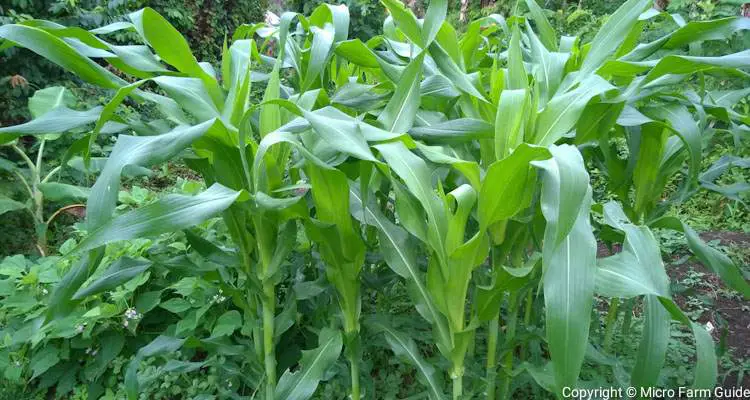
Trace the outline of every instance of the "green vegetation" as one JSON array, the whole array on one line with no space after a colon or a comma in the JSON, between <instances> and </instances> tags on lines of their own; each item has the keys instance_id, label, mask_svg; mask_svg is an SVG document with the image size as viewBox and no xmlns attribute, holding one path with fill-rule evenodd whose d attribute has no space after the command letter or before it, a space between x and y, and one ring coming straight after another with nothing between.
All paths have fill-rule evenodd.
<instances>
[{"instance_id":1,"label":"green vegetation","mask_svg":"<svg viewBox=\"0 0 750 400\"><path fill-rule=\"evenodd\" d=\"M358 14L387 13L381 29L371 32L362 18L353 23L348 7L318 3L264 22L238 25L212 58L196 48L160 12L147 7L92 30L25 18L0 27L0 47L30 50L104 93L102 105L82 104L63 86L37 90L29 102L31 121L0 128L0 149L14 155L0 164L20 188L0 198L0 213L33 215L37 250L4 258L0 264L0 384L8 395L68 398L239 398L290 399L327 398L476 398L559 397L566 387L706 387L744 377L748 361L737 353L748 333L729 337L730 324L711 312L712 305L746 305L750 287L745 277L748 185L748 51L735 48L746 40L750 19L737 17L690 20L653 8L650 0L629 0L574 35L563 27L575 22L528 0L512 5L513 15L487 14L456 27L446 0L431 0L420 18L399 0L383 0L376 12L357 2ZM46 227L72 202L85 201L85 218L69 227L51 252ZM45 144L68 137L54 167L45 165ZM721 229L717 237L701 236L694 228ZM719 211L726 217L719 225L704 219ZM46 218L46 198L58 208ZM63 174L73 168L85 177Z\"/></svg>"}]
</instances>

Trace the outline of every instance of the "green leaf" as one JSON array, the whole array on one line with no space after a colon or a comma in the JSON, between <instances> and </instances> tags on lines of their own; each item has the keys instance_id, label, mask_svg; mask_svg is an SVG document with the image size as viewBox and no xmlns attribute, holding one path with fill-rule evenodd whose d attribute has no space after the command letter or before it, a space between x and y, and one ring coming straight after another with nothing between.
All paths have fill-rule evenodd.
<instances>
[{"instance_id":1,"label":"green leaf","mask_svg":"<svg viewBox=\"0 0 750 400\"><path fill-rule=\"evenodd\" d=\"M41 347L34 355L31 359L30 364L33 374L31 378L32 380L38 377L55 365L60 361L60 351L55 345L47 345Z\"/></svg>"},{"instance_id":2,"label":"green leaf","mask_svg":"<svg viewBox=\"0 0 750 400\"><path fill-rule=\"evenodd\" d=\"M318 347L313 350L302 350L302 358L299 363L300 367L297 371L293 372L286 370L279 380L276 387L275 398L279 400L304 400L310 398L314 393L320 381L324 379L326 371L335 363L341 352L343 345L341 333L329 328L324 328L320 333L318 339Z\"/></svg>"},{"instance_id":3,"label":"green leaf","mask_svg":"<svg viewBox=\"0 0 750 400\"><path fill-rule=\"evenodd\" d=\"M81 300L87 297L113 289L129 281L148 269L151 265L151 262L144 260L137 260L126 257L122 257L116 261L98 278L86 287L79 290L72 296L72 300Z\"/></svg>"},{"instance_id":4,"label":"green leaf","mask_svg":"<svg viewBox=\"0 0 750 400\"><path fill-rule=\"evenodd\" d=\"M0 194L0 215L4 214L8 212L24 209L27 208L25 204L14 200L10 198Z\"/></svg>"},{"instance_id":5,"label":"green leaf","mask_svg":"<svg viewBox=\"0 0 750 400\"><path fill-rule=\"evenodd\" d=\"M305 73L301 88L302 92L306 91L313 83L316 79L320 79L321 74L327 61L334 39L331 27L330 25L322 29L315 27L311 27L311 32L313 36L312 43L310 49L310 56Z\"/></svg>"},{"instance_id":6,"label":"green leaf","mask_svg":"<svg viewBox=\"0 0 750 400\"><path fill-rule=\"evenodd\" d=\"M166 19L153 9L147 7L128 15L137 31L162 60L175 67L179 71L202 80L206 86L215 105L219 107L223 96L216 79L203 70L192 53L186 40Z\"/></svg>"},{"instance_id":7,"label":"green leaf","mask_svg":"<svg viewBox=\"0 0 750 400\"><path fill-rule=\"evenodd\" d=\"M90 188L54 182L40 183L38 187L46 200L61 202L70 201L80 201L85 200L89 197Z\"/></svg>"},{"instance_id":8,"label":"green leaf","mask_svg":"<svg viewBox=\"0 0 750 400\"><path fill-rule=\"evenodd\" d=\"M96 121L99 117L102 111L102 107L95 107L86 111L77 111L62 106L48 112L40 117L23 124L5 127L0 128L0 144L9 142L19 136L26 135L38 135L63 133L74 129L83 127Z\"/></svg>"},{"instance_id":9,"label":"green leaf","mask_svg":"<svg viewBox=\"0 0 750 400\"><path fill-rule=\"evenodd\" d=\"M371 151L367 142L363 136L362 131L354 120L347 121L334 119L323 115L319 112L311 112L301 109L304 116L310 123L315 130L330 146L343 153L353 156L362 160L377 162Z\"/></svg>"},{"instance_id":10,"label":"green leaf","mask_svg":"<svg viewBox=\"0 0 750 400\"><path fill-rule=\"evenodd\" d=\"M211 119L220 117L221 114L213 102L205 86L203 81L197 78L166 76L160 76L152 80L183 108L197 119L198 122L203 122Z\"/></svg>"},{"instance_id":11,"label":"green leaf","mask_svg":"<svg viewBox=\"0 0 750 400\"><path fill-rule=\"evenodd\" d=\"M380 248L387 265L398 275L407 280L407 284L414 289L409 291L419 312L428 322L432 323L437 331L437 336L442 343L450 343L450 338L443 318L437 310L423 282L423 275L417 263L417 255L413 246L408 245L410 238L406 231L386 218L378 208L371 205L363 208L363 200L361 194L356 188L352 187L350 193L351 214L362 223L377 228Z\"/></svg>"},{"instance_id":12,"label":"green leaf","mask_svg":"<svg viewBox=\"0 0 750 400\"><path fill-rule=\"evenodd\" d=\"M495 147L495 155L498 160L501 160L507 156L523 141L524 132L525 118L530 112L531 105L529 101L529 93L527 89L517 89L513 90L503 90L500 95L498 102L494 129Z\"/></svg>"},{"instance_id":13,"label":"green leaf","mask_svg":"<svg viewBox=\"0 0 750 400\"><path fill-rule=\"evenodd\" d=\"M280 98L280 85L279 70L278 66L275 66L270 75L270 77L264 93L263 100L264 103L260 107L259 126L261 139L262 138L269 133L277 129L281 126L281 116L279 106L272 103L265 103L269 101Z\"/></svg>"},{"instance_id":14,"label":"green leaf","mask_svg":"<svg viewBox=\"0 0 750 400\"><path fill-rule=\"evenodd\" d=\"M13 24L0 26L0 37L20 46L24 47L36 53L67 70L71 71L87 82L106 88L115 89L127 83L78 51L69 44L56 36L38 28Z\"/></svg>"},{"instance_id":15,"label":"green leaf","mask_svg":"<svg viewBox=\"0 0 750 400\"><path fill-rule=\"evenodd\" d=\"M33 118L38 118L44 114L58 107L72 107L76 104L77 100L67 88L59 86L54 86L35 91L33 96L29 100L29 110Z\"/></svg>"},{"instance_id":16,"label":"green leaf","mask_svg":"<svg viewBox=\"0 0 750 400\"><path fill-rule=\"evenodd\" d=\"M184 229L198 224L209 218L215 216L229 207L240 197L241 192L236 192L217 183L213 185L205 191L195 196L187 196L174 194L168 195L156 202L104 221L77 245L76 251L92 249L110 242L160 234Z\"/></svg>"},{"instance_id":17,"label":"green leaf","mask_svg":"<svg viewBox=\"0 0 750 400\"><path fill-rule=\"evenodd\" d=\"M477 286L477 296L475 300L475 305L477 312L477 316L481 322L491 321L498 314L502 302L505 298L506 292L514 292L519 290L531 282L535 275L533 272L541 259L542 254L537 252L532 254L528 261L521 267L515 267L511 268L503 266L497 270L494 279L493 285L485 287L481 286Z\"/></svg>"},{"instance_id":18,"label":"green leaf","mask_svg":"<svg viewBox=\"0 0 750 400\"><path fill-rule=\"evenodd\" d=\"M742 273L739 269L728 256L708 245L700 239L699 235L689 226L676 217L663 217L657 220L653 221L648 225L655 228L666 228L684 233L687 241L688 247L704 265L720 276L725 283L733 289L738 291L745 299L750 298L750 285L744 278Z\"/></svg>"},{"instance_id":19,"label":"green leaf","mask_svg":"<svg viewBox=\"0 0 750 400\"><path fill-rule=\"evenodd\" d=\"M107 122L111 120L115 116L115 112L119 106L130 93L142 85L145 81L141 80L119 88L113 97L104 107L90 136L88 145L84 151L84 157L87 162L90 160L90 156L91 148L94 144L98 135L102 130Z\"/></svg>"},{"instance_id":20,"label":"green leaf","mask_svg":"<svg viewBox=\"0 0 750 400\"><path fill-rule=\"evenodd\" d=\"M445 398L441 380L439 375L433 366L426 362L422 356L413 339L405 334L394 329L379 318L372 323L373 327L384 334L387 342L391 349L397 357L413 365L419 373L418 378L421 383L427 388L429 399L436 400Z\"/></svg>"},{"instance_id":21,"label":"green leaf","mask_svg":"<svg viewBox=\"0 0 750 400\"><path fill-rule=\"evenodd\" d=\"M420 101L420 77L422 69L422 65L425 55L422 53L411 61L402 74L395 91L385 108L378 117L378 122L387 130L393 132L406 132L412 127Z\"/></svg>"},{"instance_id":22,"label":"green leaf","mask_svg":"<svg viewBox=\"0 0 750 400\"><path fill-rule=\"evenodd\" d=\"M104 255L104 249L96 249L96 250L86 253L77 261L56 286L50 297L49 303L50 305L47 314L47 320L64 316L70 312L78 302L71 299L75 293L88 278L91 272L97 268Z\"/></svg>"},{"instance_id":23,"label":"green leaf","mask_svg":"<svg viewBox=\"0 0 750 400\"><path fill-rule=\"evenodd\" d=\"M631 225L617 203L610 202L604 205L605 221L610 225L625 232L625 240L622 252L600 260L596 280L596 289L598 293L608 296L629 297L646 295L644 334L641 341L632 376L632 385L639 387L650 387L657 383L660 371L664 363L670 335L669 317L688 326L692 329L698 352L695 373L694 388L713 388L717 377L717 361L712 338L704 327L689 320L669 296L669 280L664 268L658 242L647 227Z\"/></svg>"},{"instance_id":24,"label":"green leaf","mask_svg":"<svg viewBox=\"0 0 750 400\"><path fill-rule=\"evenodd\" d=\"M555 51L558 47L556 37L557 35L554 29L544 14L543 10L539 6L535 0L526 0L526 4L529 9L533 20L540 34L542 42L548 51Z\"/></svg>"},{"instance_id":25,"label":"green leaf","mask_svg":"<svg viewBox=\"0 0 750 400\"><path fill-rule=\"evenodd\" d=\"M579 80L585 79L591 76L592 73L601 66L608 57L616 51L626 38L632 27L637 21L642 12L651 4L651 0L629 0L623 4L611 15L607 18L607 22L600 28L591 43L591 46L578 73Z\"/></svg>"},{"instance_id":26,"label":"green leaf","mask_svg":"<svg viewBox=\"0 0 750 400\"><path fill-rule=\"evenodd\" d=\"M87 219L90 231L97 228L111 217L116 205L120 184L120 179L124 169L129 166L138 166L147 167L171 159L197 139L209 131L216 129L224 129L221 123L211 120L194 126L186 127L178 127L167 133L156 136L137 136L120 135L101 174L91 189L91 193L87 205Z\"/></svg>"},{"instance_id":27,"label":"green leaf","mask_svg":"<svg viewBox=\"0 0 750 400\"><path fill-rule=\"evenodd\" d=\"M507 67L508 71L507 76L507 85L508 89L526 89L528 86L528 79L523 60L523 53L521 47L520 30L518 24L515 24L512 29L507 59Z\"/></svg>"},{"instance_id":28,"label":"green leaf","mask_svg":"<svg viewBox=\"0 0 750 400\"><path fill-rule=\"evenodd\" d=\"M422 140L429 143L448 143L469 142L473 140L486 139L493 137L495 127L482 120L469 118L461 118L457 119L453 119L440 123L424 126L416 126L411 128L408 132L414 139Z\"/></svg>"},{"instance_id":29,"label":"green leaf","mask_svg":"<svg viewBox=\"0 0 750 400\"><path fill-rule=\"evenodd\" d=\"M422 29L412 11L408 8L399 0L381 0L382 4L386 7L398 27L410 41L421 48L425 47L423 39Z\"/></svg>"},{"instance_id":30,"label":"green leaf","mask_svg":"<svg viewBox=\"0 0 750 400\"><path fill-rule=\"evenodd\" d=\"M638 143L636 163L633 173L633 184L635 191L635 198L634 209L636 214L640 217L647 215L653 207L655 202L661 195L661 187L657 183L657 179L660 172L660 165L652 160L661 160L665 152L669 131L661 125L657 123L650 123L643 126L640 132L640 140Z\"/></svg>"},{"instance_id":31,"label":"green leaf","mask_svg":"<svg viewBox=\"0 0 750 400\"><path fill-rule=\"evenodd\" d=\"M554 367L556 388L558 392L564 387L576 387L587 346L595 280L596 243L589 220L592 192L582 157L575 147L565 145L548 147L553 159L533 163L543 170L541 202L542 212L547 223L544 234L543 255L543 286L546 311L546 331L550 354Z\"/></svg>"},{"instance_id":32,"label":"green leaf","mask_svg":"<svg viewBox=\"0 0 750 400\"><path fill-rule=\"evenodd\" d=\"M449 147L435 146L428 146L417 142L417 147L424 157L430 161L437 164L445 164L450 165L455 169L460 172L469 183L475 190L479 190L480 186L480 180L481 170L477 162L464 160L458 157L455 151Z\"/></svg>"},{"instance_id":33,"label":"green leaf","mask_svg":"<svg viewBox=\"0 0 750 400\"><path fill-rule=\"evenodd\" d=\"M472 83L469 77L449 55L437 42L433 42L429 47L429 51L439 70L446 77L458 88L464 92L484 102L487 102L484 97L476 88Z\"/></svg>"},{"instance_id":34,"label":"green leaf","mask_svg":"<svg viewBox=\"0 0 750 400\"><path fill-rule=\"evenodd\" d=\"M182 346L185 340L161 335L144 347L140 348L128 365L125 375L124 383L126 392L129 400L134 400L138 398L139 387L138 370L142 361L148 358L162 354L175 352Z\"/></svg>"},{"instance_id":35,"label":"green leaf","mask_svg":"<svg viewBox=\"0 0 750 400\"><path fill-rule=\"evenodd\" d=\"M443 206L441 201L432 190L431 184L432 180L431 171L423 160L409 151L402 142L394 142L374 146L385 159L388 165L404 182L412 194L418 199L427 215L428 237L428 242L439 255L439 257L447 258L445 251L444 240L447 230L447 220L443 211Z\"/></svg>"},{"instance_id":36,"label":"green leaf","mask_svg":"<svg viewBox=\"0 0 750 400\"><path fill-rule=\"evenodd\" d=\"M508 219L524 208L529 206L532 199L530 190L535 186L536 174L530 163L537 160L542 160L550 157L550 153L546 148L522 144L507 157L490 165L485 176L480 190L477 214L481 230L485 229L496 222Z\"/></svg>"},{"instance_id":37,"label":"green leaf","mask_svg":"<svg viewBox=\"0 0 750 400\"><path fill-rule=\"evenodd\" d=\"M614 88L611 84L597 75L592 75L581 81L579 86L562 94L557 95L552 98L538 115L536 122L536 128L533 143L545 146L555 143L573 128L581 117L588 102L594 97Z\"/></svg>"},{"instance_id":38,"label":"green leaf","mask_svg":"<svg viewBox=\"0 0 750 400\"><path fill-rule=\"evenodd\" d=\"M335 49L336 54L354 64L368 68L379 68L380 66L376 57L372 50L365 45L360 39L353 39L351 40L345 41L338 44Z\"/></svg>"},{"instance_id":39,"label":"green leaf","mask_svg":"<svg viewBox=\"0 0 750 400\"><path fill-rule=\"evenodd\" d=\"M178 314L192 308L192 306L190 302L184 299L180 298L172 298L168 300L159 304L159 307L163 308L173 313Z\"/></svg>"},{"instance_id":40,"label":"green leaf","mask_svg":"<svg viewBox=\"0 0 750 400\"><path fill-rule=\"evenodd\" d=\"M226 336L231 335L234 331L242 326L242 318L240 314L237 310L230 310L220 316L217 320L212 331L211 336L214 337Z\"/></svg>"},{"instance_id":41,"label":"green leaf","mask_svg":"<svg viewBox=\"0 0 750 400\"><path fill-rule=\"evenodd\" d=\"M720 19L701 21L691 21L672 32L660 38L648 43L639 45L633 50L621 58L624 61L638 61L643 60L662 48L669 49L679 49L690 43L711 40L719 40L727 38L737 31L750 29L750 22L746 18L738 17L729 17Z\"/></svg>"},{"instance_id":42,"label":"green leaf","mask_svg":"<svg viewBox=\"0 0 750 400\"><path fill-rule=\"evenodd\" d=\"M616 124L624 109L625 103L594 103L589 105L584 109L583 114L587 117L579 119L576 125L576 131L575 144L581 144L598 141L602 133L609 132Z\"/></svg>"},{"instance_id":43,"label":"green leaf","mask_svg":"<svg viewBox=\"0 0 750 400\"><path fill-rule=\"evenodd\" d=\"M686 74L690 74L702 71L709 71L716 68L742 68L747 66L750 62L750 50L746 50L741 52L715 57L705 57L683 56L672 55L662 58L651 70L647 75L645 79L646 83L668 74L675 75ZM736 75L746 78L750 75L741 71Z\"/></svg>"},{"instance_id":44,"label":"green leaf","mask_svg":"<svg viewBox=\"0 0 750 400\"><path fill-rule=\"evenodd\" d=\"M442 26L447 13L448 4L447 0L432 0L429 4L422 27L422 38L424 46L429 46L433 40L434 40Z\"/></svg>"},{"instance_id":45,"label":"green leaf","mask_svg":"<svg viewBox=\"0 0 750 400\"><path fill-rule=\"evenodd\" d=\"M526 28L531 46L531 51L532 59L536 62L533 67L533 72L536 79L540 86L541 92L541 97L539 103L541 107L545 106L548 100L554 95L562 81L565 73L565 67L570 55L566 53L554 52L546 48L533 32L527 22ZM534 2L537 0L527 0L527 2Z\"/></svg>"}]
</instances>

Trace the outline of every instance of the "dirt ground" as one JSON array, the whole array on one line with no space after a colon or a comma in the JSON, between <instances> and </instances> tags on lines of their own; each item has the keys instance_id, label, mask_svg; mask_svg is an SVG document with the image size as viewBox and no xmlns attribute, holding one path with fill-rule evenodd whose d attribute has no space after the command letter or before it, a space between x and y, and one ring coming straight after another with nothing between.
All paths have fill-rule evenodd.
<instances>
[{"instance_id":1,"label":"dirt ground","mask_svg":"<svg viewBox=\"0 0 750 400\"><path fill-rule=\"evenodd\" d=\"M698 296L709 300L713 303L703 311L697 320L703 324L710 322L713 326L723 328L714 330L712 334L716 342L732 350L735 358L740 359L750 359L750 303L739 296L725 296L727 288L720 278L692 257L688 262L667 265L667 272L673 282L683 282L693 270L702 273L704 281L681 294L675 294L674 298L677 304L683 309L687 308L687 298ZM750 246L750 234L740 232L716 231L701 234L701 238L707 242L718 240L724 246L732 245L743 247ZM737 381L737 374L730 374L725 380L725 385L735 386ZM742 387L750 387L750 375L745 374L742 380ZM682 258L685 254L675 254L672 258L676 261Z\"/></svg>"}]
</instances>

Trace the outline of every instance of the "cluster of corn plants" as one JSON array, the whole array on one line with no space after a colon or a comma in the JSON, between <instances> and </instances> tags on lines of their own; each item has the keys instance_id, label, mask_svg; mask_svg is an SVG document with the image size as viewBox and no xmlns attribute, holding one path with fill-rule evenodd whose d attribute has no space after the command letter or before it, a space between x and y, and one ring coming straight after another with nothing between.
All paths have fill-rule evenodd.
<instances>
[{"instance_id":1,"label":"cluster of corn plants","mask_svg":"<svg viewBox=\"0 0 750 400\"><path fill-rule=\"evenodd\" d=\"M450 377L453 398L510 398L518 374L529 374L541 387L554 393L578 385L583 359L604 360L616 370L631 369L630 379L619 373L617 386L654 386L663 367L672 320L687 325L694 334L697 351L694 386L704 388L716 384L717 364L712 338L704 327L690 320L672 300L654 227L681 231L694 255L747 298L750 287L728 257L705 244L691 228L666 212L703 186L736 197L736 193L713 182L733 161L725 158L714 170L700 174L702 154L709 135L746 132L750 119L732 108L748 91L706 91L703 82L717 75L747 80L750 51L710 57L680 55L698 42L722 39L750 27L750 21L739 17L692 23L654 10L648 0L630 0L617 10L589 43L557 34L533 0L526 16L490 16L471 22L461 36L446 20L447 1L432 0L422 21L398 0L382 0L389 13L381 34L365 42L348 39L349 14L345 6L320 5L308 16L285 12L276 25L242 25L224 48L220 70L195 59L182 35L149 7L129 15L127 20L89 31L38 20L0 27L1 45L26 47L91 83L115 91L105 106L78 112L62 105L24 125L0 128L0 142L8 143L20 136L58 133L93 124L93 129L68 152L88 159L90 146L101 135L122 132L88 199L86 226L89 234L75 250L85 254L52 294L53 308L40 322L50 326L83 297L74 295L100 266L106 243L189 228L211 217L221 216L232 236L233 251L188 235L194 250L232 270L231 276L218 277L249 324L254 359L264 370L260 388L266 399L309 398L343 350L350 373L352 399L360 399L361 326L384 335L395 353L415 366L430 398L444 398L443 375ZM340 318L319 332L319 347L304 353L298 371L277 372L276 347L286 328L276 320L280 303L288 303L288 260L291 252L317 250L337 299ZM382 318L361 317L361 274L365 267L380 268L365 256L374 251L405 284L418 314L432 327L434 346L450 368L443 372L426 362L413 341ZM120 215L114 213L122 174L180 157L210 186L197 196L170 195L155 203ZM621 298L629 309L642 300L645 323L635 365L624 366L608 352ZM128 369L125 382L132 397L138 392L137 366L141 358L178 348L187 340L163 336L142 350ZM611 299L603 344L589 336L594 296ZM158 108L161 119L124 119L115 112L126 98ZM678 28L653 42L639 43L645 25L656 18L673 18ZM464 383L467 358L486 362L486 379ZM607 196L594 200L588 172L595 168L606 178ZM135 32L142 43L118 46L106 41L107 34L124 30ZM597 241L624 244L618 254L597 259ZM474 354L476 331L487 330L487 355ZM264 87L262 102L250 102L252 85ZM133 275L112 274L110 284L122 283Z\"/></svg>"}]
</instances>

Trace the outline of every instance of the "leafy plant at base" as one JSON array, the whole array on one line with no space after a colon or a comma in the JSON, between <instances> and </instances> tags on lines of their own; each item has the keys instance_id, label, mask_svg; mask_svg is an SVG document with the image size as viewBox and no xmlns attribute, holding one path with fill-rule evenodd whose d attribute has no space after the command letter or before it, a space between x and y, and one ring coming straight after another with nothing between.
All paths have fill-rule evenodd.
<instances>
[{"instance_id":1,"label":"leafy plant at base","mask_svg":"<svg viewBox=\"0 0 750 400\"><path fill-rule=\"evenodd\" d=\"M60 136L59 135L42 135L39 141L36 160L32 160L16 141L7 142L7 138L3 137L4 145L9 147L22 158L27 168L20 168L11 161L0 158L0 168L14 174L22 184L27 196L27 202L19 202L8 196L0 193L0 214L18 210L28 211L35 223L36 239L35 247L42 256L47 255L47 233L49 225L57 215L66 210L74 208L83 208L82 204L76 203L67 205L58 209L45 219L45 199L57 202L68 202L85 200L88 195L88 188L50 181L60 171L61 165L53 168L45 174L44 169L44 151L46 143ZM35 92L29 101L29 109L34 118L38 118L57 108L64 109L76 102L75 98L65 87L49 87ZM38 127L40 133L45 127Z\"/></svg>"},{"instance_id":2,"label":"leafy plant at base","mask_svg":"<svg viewBox=\"0 0 750 400\"><path fill-rule=\"evenodd\" d=\"M535 2L528 1L531 19L494 15L472 22L460 40L445 19L447 2L433 1L421 23L404 4L388 0L384 34L366 41L349 40L346 8L321 5L308 18L291 12L281 15L279 26L244 25L224 52L220 74L195 60L181 35L150 8L130 15L131 23L99 30L134 29L148 46L124 49L100 40L91 32L38 23L0 27L0 38L36 51L92 82L118 91L98 116L93 133L76 148L86 156L88 147L125 96L156 103L167 121L115 121L127 126L150 126L155 136L121 135L88 200L87 229L94 234L75 249L88 252L57 287L47 322L65 315L87 277L102 264L103 246L112 241L185 229L220 213L237 249L229 252L202 238L188 239L197 252L232 269L231 278L218 279L248 322L257 364L263 364L266 398L309 398L335 359L326 349L346 347L353 399L359 397L360 276L369 248L382 255L384 262L406 283L416 310L432 327L435 347L447 362L455 400L482 391L494 399L498 374L502 398L513 396L513 378L526 373L552 393L578 386L583 359L603 360L613 369L624 368L610 351L607 336L600 349L589 341L594 296L612 298L613 315L604 330L611 331L619 298L644 298L645 328L629 381L614 373L616 386L654 386L664 362L671 319L691 327L698 350L694 386L711 387L716 379L716 361L709 334L683 314L671 299L658 248L649 229L663 227L684 231L690 249L733 288L747 297L749 285L728 258L702 242L691 228L667 215L670 205L684 201L697 189L704 134L742 129L748 118L731 108L743 96L691 88L694 76L727 75L747 80L747 51L718 57L685 56L679 52L694 41L717 40L750 27L743 18L685 23L663 37L638 45L646 20L671 17L650 9L648 0L629 0L611 16L589 44L572 37L557 37ZM298 242L314 241L337 297L344 340L331 323L320 330L317 349L303 355L301 371L287 370L277 382L276 343L293 322L279 323L277 287L286 280L286 259ZM121 172L129 165L148 166L182 155L210 188L194 197L172 196L113 218ZM384 334L396 354L414 364L432 399L444 397L444 391L408 338L379 318L373 327ZM478 328L488 324L486 383L463 382ZM130 397L138 391L138 361L162 347L170 351L189 342L207 346L208 339L159 337L134 360L127 378ZM614 204L594 199L588 172L593 164L604 172ZM604 242L625 244L622 253L596 260L597 237ZM75 120L72 113L41 116L66 129L95 122ZM101 58L140 81L128 82L101 67L89 57ZM267 81L262 103L249 104L248 94L252 82ZM28 124L1 130L7 134L38 133ZM666 182L681 176L679 190L664 197ZM502 319L506 328L500 347L498 325ZM146 90L156 84L168 97ZM79 39L78 49L60 38ZM426 256L426 272L416 261Z\"/></svg>"}]
</instances>

